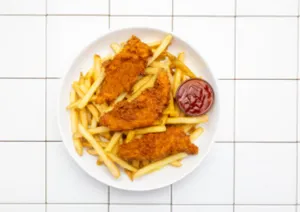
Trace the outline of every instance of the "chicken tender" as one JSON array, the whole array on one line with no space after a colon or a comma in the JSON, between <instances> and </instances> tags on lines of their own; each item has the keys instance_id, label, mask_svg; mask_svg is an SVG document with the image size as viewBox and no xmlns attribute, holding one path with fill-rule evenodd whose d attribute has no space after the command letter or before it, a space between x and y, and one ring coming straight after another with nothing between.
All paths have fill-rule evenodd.
<instances>
[{"instance_id":1,"label":"chicken tender","mask_svg":"<svg viewBox=\"0 0 300 212\"><path fill-rule=\"evenodd\" d=\"M160 133L153 133L144 135L141 139L135 139L129 143L126 143L119 146L119 150L118 154L121 159L128 161L136 160L141 161L146 160L155 161L160 160L168 156L183 152L190 154L198 154L198 147L191 142L189 136L184 133L182 127L168 127L166 132Z\"/></svg>"},{"instance_id":2,"label":"chicken tender","mask_svg":"<svg viewBox=\"0 0 300 212\"><path fill-rule=\"evenodd\" d=\"M124 47L122 51L118 54L110 61L105 65L105 72L106 76L100 88L100 92L96 101L99 104L105 103L105 102L109 104L113 101L123 92L129 92L134 84L138 80L138 76L144 74L147 63L148 58L152 55L152 51L148 45L140 41L141 40L133 35L127 42Z\"/></svg>"},{"instance_id":3,"label":"chicken tender","mask_svg":"<svg viewBox=\"0 0 300 212\"><path fill-rule=\"evenodd\" d=\"M101 125L109 127L112 131L127 130L150 126L157 120L161 117L163 111L167 106L169 101L170 87L170 82L167 74L165 71L161 71L158 75L154 87L146 90L142 92L140 96L139 96L131 102L125 100L120 102L116 104L113 110L103 115L100 120Z\"/></svg>"}]
</instances>

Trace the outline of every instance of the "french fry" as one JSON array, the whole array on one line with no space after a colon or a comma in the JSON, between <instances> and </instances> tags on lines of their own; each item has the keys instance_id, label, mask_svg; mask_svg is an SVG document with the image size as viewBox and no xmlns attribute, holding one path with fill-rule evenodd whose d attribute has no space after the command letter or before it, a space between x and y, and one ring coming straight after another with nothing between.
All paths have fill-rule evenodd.
<instances>
[{"instance_id":1,"label":"french fry","mask_svg":"<svg viewBox=\"0 0 300 212\"><path fill-rule=\"evenodd\" d=\"M70 113L71 121L71 125L72 133L76 133L77 132L77 128L79 120L78 118L78 114L76 110L77 109L72 109ZM74 90L72 90L70 96L70 101L71 103L76 102L76 94Z\"/></svg>"},{"instance_id":2,"label":"french fry","mask_svg":"<svg viewBox=\"0 0 300 212\"><path fill-rule=\"evenodd\" d=\"M87 110L86 109L87 114L88 126L90 126L92 121L92 114Z\"/></svg>"},{"instance_id":3,"label":"french fry","mask_svg":"<svg viewBox=\"0 0 300 212\"><path fill-rule=\"evenodd\" d=\"M124 169L124 170L126 174L129 178L132 182L133 180L133 176L132 172L126 169Z\"/></svg>"},{"instance_id":4,"label":"french fry","mask_svg":"<svg viewBox=\"0 0 300 212\"><path fill-rule=\"evenodd\" d=\"M87 153L93 156L98 156L98 154L95 149L94 149L90 148L92 149L87 149Z\"/></svg>"},{"instance_id":5,"label":"french fry","mask_svg":"<svg viewBox=\"0 0 300 212\"><path fill-rule=\"evenodd\" d=\"M181 167L182 165L183 164L179 161L175 161L169 164L172 166L177 167Z\"/></svg>"},{"instance_id":6,"label":"french fry","mask_svg":"<svg viewBox=\"0 0 300 212\"><path fill-rule=\"evenodd\" d=\"M195 131L191 133L190 138L191 142L194 142L204 131L205 130L201 127L199 127L199 128L195 130Z\"/></svg>"},{"instance_id":7,"label":"french fry","mask_svg":"<svg viewBox=\"0 0 300 212\"><path fill-rule=\"evenodd\" d=\"M104 142L98 137L100 136L94 136L94 138L98 143L101 147L106 148L108 144L108 142Z\"/></svg>"},{"instance_id":8,"label":"french fry","mask_svg":"<svg viewBox=\"0 0 300 212\"><path fill-rule=\"evenodd\" d=\"M149 88L152 88L154 85L156 81L157 75L152 75L151 79L138 90L129 97L128 100L130 102L140 95L142 92Z\"/></svg>"},{"instance_id":9,"label":"french fry","mask_svg":"<svg viewBox=\"0 0 300 212\"><path fill-rule=\"evenodd\" d=\"M108 107L106 103L100 105L95 103L92 103L97 109L101 115L103 115L107 109Z\"/></svg>"},{"instance_id":10,"label":"french fry","mask_svg":"<svg viewBox=\"0 0 300 212\"><path fill-rule=\"evenodd\" d=\"M77 108L77 107L80 102L80 100L78 100L74 102L69 104L69 105L65 108L69 110Z\"/></svg>"},{"instance_id":11,"label":"french fry","mask_svg":"<svg viewBox=\"0 0 300 212\"><path fill-rule=\"evenodd\" d=\"M141 90L141 87L145 85L152 77L151 75L148 75L142 78L136 83L134 85L132 89L133 94L134 93L138 91L140 88Z\"/></svg>"},{"instance_id":12,"label":"french fry","mask_svg":"<svg viewBox=\"0 0 300 212\"><path fill-rule=\"evenodd\" d=\"M93 117L92 120L90 127L91 128L96 128L97 127L97 123L98 123L95 117Z\"/></svg>"},{"instance_id":13,"label":"french fry","mask_svg":"<svg viewBox=\"0 0 300 212\"><path fill-rule=\"evenodd\" d=\"M85 94L80 88L77 82L74 82L72 85L72 87L80 98L83 98Z\"/></svg>"},{"instance_id":14,"label":"french fry","mask_svg":"<svg viewBox=\"0 0 300 212\"><path fill-rule=\"evenodd\" d=\"M172 62L175 66L175 67L179 69L186 75L192 78L196 78L196 76L184 63L177 59Z\"/></svg>"},{"instance_id":15,"label":"french fry","mask_svg":"<svg viewBox=\"0 0 300 212\"><path fill-rule=\"evenodd\" d=\"M161 46L161 41L159 40L160 41L156 41L149 43L147 43L148 46L152 48L155 48L159 46L160 44Z\"/></svg>"},{"instance_id":16,"label":"french fry","mask_svg":"<svg viewBox=\"0 0 300 212\"><path fill-rule=\"evenodd\" d=\"M149 160L143 160L142 163L143 167L146 166L150 163Z\"/></svg>"},{"instance_id":17,"label":"french fry","mask_svg":"<svg viewBox=\"0 0 300 212\"><path fill-rule=\"evenodd\" d=\"M177 96L176 95L177 90L180 85L181 81L181 70L177 68L175 71L174 77L172 91L173 89L173 96Z\"/></svg>"},{"instance_id":18,"label":"french fry","mask_svg":"<svg viewBox=\"0 0 300 212\"><path fill-rule=\"evenodd\" d=\"M132 130L130 131L129 131L126 138L125 143L129 143L134 137L135 136L135 132L136 131Z\"/></svg>"},{"instance_id":19,"label":"french fry","mask_svg":"<svg viewBox=\"0 0 300 212\"><path fill-rule=\"evenodd\" d=\"M87 79L86 78L84 84L88 91L89 87L90 89L91 83L90 78ZM85 94L87 92L86 90Z\"/></svg>"},{"instance_id":20,"label":"french fry","mask_svg":"<svg viewBox=\"0 0 300 212\"><path fill-rule=\"evenodd\" d=\"M168 117L168 115L163 115L160 119L155 121L153 125L165 125L165 123Z\"/></svg>"},{"instance_id":21,"label":"french fry","mask_svg":"<svg viewBox=\"0 0 300 212\"><path fill-rule=\"evenodd\" d=\"M183 130L185 133L189 133L191 129L196 125L192 124L186 124L183 126Z\"/></svg>"},{"instance_id":22,"label":"french fry","mask_svg":"<svg viewBox=\"0 0 300 212\"><path fill-rule=\"evenodd\" d=\"M85 142L81 142L83 147L88 148L92 148L92 145L90 143L83 141Z\"/></svg>"},{"instance_id":23,"label":"french fry","mask_svg":"<svg viewBox=\"0 0 300 212\"><path fill-rule=\"evenodd\" d=\"M119 150L119 142L117 142L114 146L112 150L111 151L112 154L117 155L117 154ZM121 138L120 139L121 141Z\"/></svg>"},{"instance_id":24,"label":"french fry","mask_svg":"<svg viewBox=\"0 0 300 212\"><path fill-rule=\"evenodd\" d=\"M195 117L185 117L169 118L167 119L166 124L195 124L204 123L208 121L208 116L206 115L201 115L203 116Z\"/></svg>"},{"instance_id":25,"label":"french fry","mask_svg":"<svg viewBox=\"0 0 300 212\"><path fill-rule=\"evenodd\" d=\"M149 60L148 62L148 66L155 60L156 60L157 57L168 47L172 40L172 35L168 34L162 41L161 43L156 50L153 55Z\"/></svg>"},{"instance_id":26,"label":"french fry","mask_svg":"<svg viewBox=\"0 0 300 212\"><path fill-rule=\"evenodd\" d=\"M83 154L83 147L81 141L78 139L73 139L74 146L76 151L78 155L82 156Z\"/></svg>"},{"instance_id":27,"label":"french fry","mask_svg":"<svg viewBox=\"0 0 300 212\"><path fill-rule=\"evenodd\" d=\"M145 73L149 75L152 75L160 73L159 72L164 70L164 68L154 67L148 67L145 69Z\"/></svg>"},{"instance_id":28,"label":"french fry","mask_svg":"<svg viewBox=\"0 0 300 212\"><path fill-rule=\"evenodd\" d=\"M133 179L135 179L142 176L147 174L151 172L152 171L165 166L173 162L181 159L187 156L187 154L185 153L180 153L173 155L156 162L150 164L146 166L141 169L140 169L133 175Z\"/></svg>"},{"instance_id":29,"label":"french fry","mask_svg":"<svg viewBox=\"0 0 300 212\"><path fill-rule=\"evenodd\" d=\"M112 43L110 46L116 55L117 54L121 51L121 46L120 45L116 43Z\"/></svg>"},{"instance_id":30,"label":"french fry","mask_svg":"<svg viewBox=\"0 0 300 212\"><path fill-rule=\"evenodd\" d=\"M96 107L92 104L88 104L87 107L88 110L96 120L97 121L99 121L99 113Z\"/></svg>"},{"instance_id":31,"label":"french fry","mask_svg":"<svg viewBox=\"0 0 300 212\"><path fill-rule=\"evenodd\" d=\"M116 165L109 159L102 148L97 142L91 134L80 124L78 126L79 131L83 136L93 147L104 162L104 163L115 178L117 178L120 176L120 172Z\"/></svg>"},{"instance_id":32,"label":"french fry","mask_svg":"<svg viewBox=\"0 0 300 212\"><path fill-rule=\"evenodd\" d=\"M182 52L178 54L178 60L181 60L179 61L184 62L185 54L186 53Z\"/></svg>"},{"instance_id":33,"label":"french fry","mask_svg":"<svg viewBox=\"0 0 300 212\"><path fill-rule=\"evenodd\" d=\"M135 130L135 135L141 135L151 133L155 133L162 132L166 131L166 127L163 125L159 125L161 126L155 126L143 128Z\"/></svg>"},{"instance_id":34,"label":"french fry","mask_svg":"<svg viewBox=\"0 0 300 212\"><path fill-rule=\"evenodd\" d=\"M90 134L94 135L95 134L102 134L110 131L111 130L107 127L101 126L100 127L94 128L92 128L88 130Z\"/></svg>"},{"instance_id":35,"label":"french fry","mask_svg":"<svg viewBox=\"0 0 300 212\"><path fill-rule=\"evenodd\" d=\"M101 68L102 64L101 57L99 55L95 54L94 57L93 72L93 79L95 80L100 77Z\"/></svg>"},{"instance_id":36,"label":"french fry","mask_svg":"<svg viewBox=\"0 0 300 212\"><path fill-rule=\"evenodd\" d=\"M85 107L88 103L90 99L96 91L98 87L99 87L102 82L104 78L105 74L104 73L106 72L100 72L100 75L92 85L88 91L85 95L81 100L82 101L78 104L78 108L81 109Z\"/></svg>"},{"instance_id":37,"label":"french fry","mask_svg":"<svg viewBox=\"0 0 300 212\"><path fill-rule=\"evenodd\" d=\"M109 132L104 132L106 133L101 133L100 136L108 140L110 140L112 136L111 135Z\"/></svg>"},{"instance_id":38,"label":"french fry","mask_svg":"<svg viewBox=\"0 0 300 212\"><path fill-rule=\"evenodd\" d=\"M88 127L88 117L87 112L85 108L84 108L80 110L79 111L79 115L81 124L86 128Z\"/></svg>"},{"instance_id":39,"label":"french fry","mask_svg":"<svg viewBox=\"0 0 300 212\"><path fill-rule=\"evenodd\" d=\"M110 159L119 165L123 168L128 170L131 171L136 172L137 170L137 169L129 164L128 163L117 156L113 154L108 152L107 154Z\"/></svg>"},{"instance_id":40,"label":"french fry","mask_svg":"<svg viewBox=\"0 0 300 212\"><path fill-rule=\"evenodd\" d=\"M79 87L80 89L84 94L88 91L88 87L84 84L80 84Z\"/></svg>"},{"instance_id":41,"label":"french fry","mask_svg":"<svg viewBox=\"0 0 300 212\"><path fill-rule=\"evenodd\" d=\"M99 166L103 164L103 159L102 161L101 157L98 157L96 164Z\"/></svg>"},{"instance_id":42,"label":"french fry","mask_svg":"<svg viewBox=\"0 0 300 212\"><path fill-rule=\"evenodd\" d=\"M82 72L80 72L79 83L79 84L83 84L84 82L84 76Z\"/></svg>"},{"instance_id":43,"label":"french fry","mask_svg":"<svg viewBox=\"0 0 300 212\"><path fill-rule=\"evenodd\" d=\"M136 160L133 160L132 162L132 166L133 166L138 169L139 169L140 165L140 161Z\"/></svg>"},{"instance_id":44,"label":"french fry","mask_svg":"<svg viewBox=\"0 0 300 212\"><path fill-rule=\"evenodd\" d=\"M174 101L173 97L172 92L170 92L169 103L167 107L163 112L163 114L168 115L168 114L172 114L174 111Z\"/></svg>"},{"instance_id":45,"label":"french fry","mask_svg":"<svg viewBox=\"0 0 300 212\"><path fill-rule=\"evenodd\" d=\"M109 112L110 111L114 108L114 105L123 100L124 100L127 95L127 94L128 93L124 92L120 94L115 100L112 105L106 108L104 112L105 113Z\"/></svg>"},{"instance_id":46,"label":"french fry","mask_svg":"<svg viewBox=\"0 0 300 212\"><path fill-rule=\"evenodd\" d=\"M112 151L113 147L117 144L122 134L123 133L117 132L115 132L110 141L108 145L105 149L106 152L108 152Z\"/></svg>"}]
</instances>

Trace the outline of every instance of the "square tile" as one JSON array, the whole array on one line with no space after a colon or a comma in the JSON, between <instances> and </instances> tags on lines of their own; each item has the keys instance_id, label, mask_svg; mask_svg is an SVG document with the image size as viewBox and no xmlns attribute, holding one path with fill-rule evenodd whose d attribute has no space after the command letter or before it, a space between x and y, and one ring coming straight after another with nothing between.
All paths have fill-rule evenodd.
<instances>
[{"instance_id":1,"label":"square tile","mask_svg":"<svg viewBox=\"0 0 300 212\"><path fill-rule=\"evenodd\" d=\"M235 206L235 212L294 212L295 210L295 206Z\"/></svg>"},{"instance_id":2,"label":"square tile","mask_svg":"<svg viewBox=\"0 0 300 212\"><path fill-rule=\"evenodd\" d=\"M67 153L65 148L62 142L48 142L47 145L47 202L50 203L107 203L108 199L108 188L107 186L96 181L90 177L72 160L71 156Z\"/></svg>"},{"instance_id":3,"label":"square tile","mask_svg":"<svg viewBox=\"0 0 300 212\"><path fill-rule=\"evenodd\" d=\"M47 212L107 212L108 210L108 206L106 205L92 205L86 204L82 205L78 204L74 205L68 204L69 205L60 204L58 205L54 204L50 204L52 205L47 205Z\"/></svg>"},{"instance_id":4,"label":"square tile","mask_svg":"<svg viewBox=\"0 0 300 212\"><path fill-rule=\"evenodd\" d=\"M171 24L172 22L171 17L111 17L111 29L115 30L116 29L134 27L149 27L161 29L165 31L171 31Z\"/></svg>"},{"instance_id":5,"label":"square tile","mask_svg":"<svg viewBox=\"0 0 300 212\"><path fill-rule=\"evenodd\" d=\"M236 58L237 78L297 78L297 18L263 18L253 17L251 18L237 18L237 29Z\"/></svg>"},{"instance_id":6,"label":"square tile","mask_svg":"<svg viewBox=\"0 0 300 212\"><path fill-rule=\"evenodd\" d=\"M298 15L298 0L238 0L237 3L237 15L261 15L265 16L272 15L294 15L294 16Z\"/></svg>"},{"instance_id":7,"label":"square tile","mask_svg":"<svg viewBox=\"0 0 300 212\"><path fill-rule=\"evenodd\" d=\"M235 204L295 204L296 190L296 144L290 143L286 144L282 143L250 143L244 144L240 143L236 144L235 187Z\"/></svg>"},{"instance_id":8,"label":"square tile","mask_svg":"<svg viewBox=\"0 0 300 212\"><path fill-rule=\"evenodd\" d=\"M57 79L47 79L47 140L57 141L62 139L61 138L60 133L58 128L57 113L57 107L58 97L60 90L60 85L61 81Z\"/></svg>"},{"instance_id":9,"label":"square tile","mask_svg":"<svg viewBox=\"0 0 300 212\"><path fill-rule=\"evenodd\" d=\"M174 0L174 15L234 15L235 11L235 0L184 0L186 1L178 0Z\"/></svg>"},{"instance_id":10,"label":"square tile","mask_svg":"<svg viewBox=\"0 0 300 212\"><path fill-rule=\"evenodd\" d=\"M132 0L110 0L111 2L111 14L114 15L171 15L172 13L172 0L154 0L150 1Z\"/></svg>"},{"instance_id":11,"label":"square tile","mask_svg":"<svg viewBox=\"0 0 300 212\"><path fill-rule=\"evenodd\" d=\"M170 212L170 206L168 205L111 205L110 208L110 212L142 212L140 211L147 212L154 212L152 211L159 212Z\"/></svg>"},{"instance_id":12,"label":"square tile","mask_svg":"<svg viewBox=\"0 0 300 212\"><path fill-rule=\"evenodd\" d=\"M259 142L263 141L265 142L269 141L273 142L296 141L296 81L290 80L241 80L236 82L236 141L255 141ZM283 112L283 115L278 114Z\"/></svg>"},{"instance_id":13,"label":"square tile","mask_svg":"<svg viewBox=\"0 0 300 212\"><path fill-rule=\"evenodd\" d=\"M66 72L67 72L76 56L89 44L97 38L103 34L108 31L108 17L92 16L52 16L48 17L48 21L47 40L48 44L47 51L48 61L47 59L48 72L47 70L48 77L60 77Z\"/></svg>"},{"instance_id":14,"label":"square tile","mask_svg":"<svg viewBox=\"0 0 300 212\"><path fill-rule=\"evenodd\" d=\"M219 80L218 83L220 100L222 107L220 107L221 112L220 113L220 120L218 132L215 140L218 141L224 141L229 142L234 140L234 81L232 80Z\"/></svg>"},{"instance_id":15,"label":"square tile","mask_svg":"<svg viewBox=\"0 0 300 212\"><path fill-rule=\"evenodd\" d=\"M196 205L190 206L185 206L179 205L181 206L175 206L174 204L173 208L173 212L233 212L233 206L194 206Z\"/></svg>"},{"instance_id":16,"label":"square tile","mask_svg":"<svg viewBox=\"0 0 300 212\"><path fill-rule=\"evenodd\" d=\"M7 212L45 212L45 205L37 205L19 204L1 204L0 207L0 211Z\"/></svg>"},{"instance_id":17,"label":"square tile","mask_svg":"<svg viewBox=\"0 0 300 212\"><path fill-rule=\"evenodd\" d=\"M52 14L108 14L109 6L109 0L47 0L47 13Z\"/></svg>"},{"instance_id":18,"label":"square tile","mask_svg":"<svg viewBox=\"0 0 300 212\"><path fill-rule=\"evenodd\" d=\"M205 17L174 17L174 32L190 43L199 53L207 63L211 70L211 71L215 73L218 78L234 78L234 18L227 18Z\"/></svg>"},{"instance_id":19,"label":"square tile","mask_svg":"<svg viewBox=\"0 0 300 212\"><path fill-rule=\"evenodd\" d=\"M0 203L43 203L45 200L45 142L0 142L0 165L1 169L0 182Z\"/></svg>"},{"instance_id":20,"label":"square tile","mask_svg":"<svg viewBox=\"0 0 300 212\"><path fill-rule=\"evenodd\" d=\"M6 58L1 60L0 69L0 77L45 77L45 17L31 16L1 16L0 19L1 32L0 35L0 58ZM4 2L11 2L9 1L1 1ZM1 9L1 2L0 7Z\"/></svg>"},{"instance_id":21,"label":"square tile","mask_svg":"<svg viewBox=\"0 0 300 212\"><path fill-rule=\"evenodd\" d=\"M170 203L171 197L170 187L166 187L164 188L151 191L146 191L141 194L140 192L136 192L121 190L113 188L110 189L110 201L112 204L117 203L144 204L163 204Z\"/></svg>"},{"instance_id":22,"label":"square tile","mask_svg":"<svg viewBox=\"0 0 300 212\"><path fill-rule=\"evenodd\" d=\"M213 149L206 159L202 162L201 166L191 174L184 179L173 185L173 204L233 204L233 143L216 143Z\"/></svg>"},{"instance_id":23,"label":"square tile","mask_svg":"<svg viewBox=\"0 0 300 212\"><path fill-rule=\"evenodd\" d=\"M46 10L46 0L6 0L8 1L3 0L5 1L0 1L0 14L45 14Z\"/></svg>"},{"instance_id":24,"label":"square tile","mask_svg":"<svg viewBox=\"0 0 300 212\"><path fill-rule=\"evenodd\" d=\"M1 97L0 114L1 117L0 122L1 136L0 140L18 140L22 141L29 140L27 141L36 140L45 140L45 80L37 79L2 79L0 82L0 99Z\"/></svg>"}]
</instances>

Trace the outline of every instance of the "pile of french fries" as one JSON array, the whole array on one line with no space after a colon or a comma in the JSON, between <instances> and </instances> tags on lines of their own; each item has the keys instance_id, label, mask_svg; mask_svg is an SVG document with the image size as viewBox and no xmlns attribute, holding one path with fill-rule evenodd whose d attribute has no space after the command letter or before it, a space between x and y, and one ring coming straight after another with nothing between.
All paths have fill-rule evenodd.
<instances>
[{"instance_id":1,"label":"pile of french fries","mask_svg":"<svg viewBox=\"0 0 300 212\"><path fill-rule=\"evenodd\" d=\"M133 161L129 163L118 157L118 149L120 144L131 142L133 139L142 137L145 134L162 132L166 131L166 125L181 125L185 131L190 137L192 143L203 133L203 128L197 125L208 121L208 116L204 115L199 117L187 117L178 107L174 99L177 90L181 83L186 80L192 78L196 78L195 74L184 64L184 52L179 53L177 57L166 50L171 43L172 39L172 35L168 35L162 40L148 43L153 52L153 56L149 59L147 67L145 71L145 76L141 77L133 87L131 93L122 93L111 105L103 104L100 105L95 102L105 76L105 71L102 64L106 61L111 59L122 50L124 43L120 44L114 43L110 45L115 55L108 55L105 59L95 54L93 66L85 75L81 73L78 81L74 81L72 85L72 90L70 94L70 103L67 107L70 112L72 133L75 150L81 157L85 149L88 154L97 157L97 165L104 164L115 178L120 178L120 168L123 168L128 177L132 180L162 168L168 165L179 167L182 165L181 160L188 155L185 153L181 153L167 157L159 161ZM171 85L170 96L170 101L161 118L150 127L120 132L114 132L104 126L100 126L99 120L102 115L112 110L117 103L123 100L131 101L138 97L143 91L154 86L159 71L167 71Z\"/></svg>"}]
</instances>

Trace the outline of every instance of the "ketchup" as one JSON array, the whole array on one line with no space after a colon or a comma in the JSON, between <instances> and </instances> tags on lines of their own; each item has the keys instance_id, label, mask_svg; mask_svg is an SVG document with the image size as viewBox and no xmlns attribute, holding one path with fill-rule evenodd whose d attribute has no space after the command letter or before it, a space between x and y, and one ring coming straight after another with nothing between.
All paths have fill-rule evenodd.
<instances>
[{"instance_id":1,"label":"ketchup","mask_svg":"<svg viewBox=\"0 0 300 212\"><path fill-rule=\"evenodd\" d=\"M192 116L199 116L206 113L211 107L213 105L214 99L214 92L210 84L204 80L200 79L190 79L181 84L181 85L178 89L176 95L176 100L179 107L185 114Z\"/></svg>"}]
</instances>

